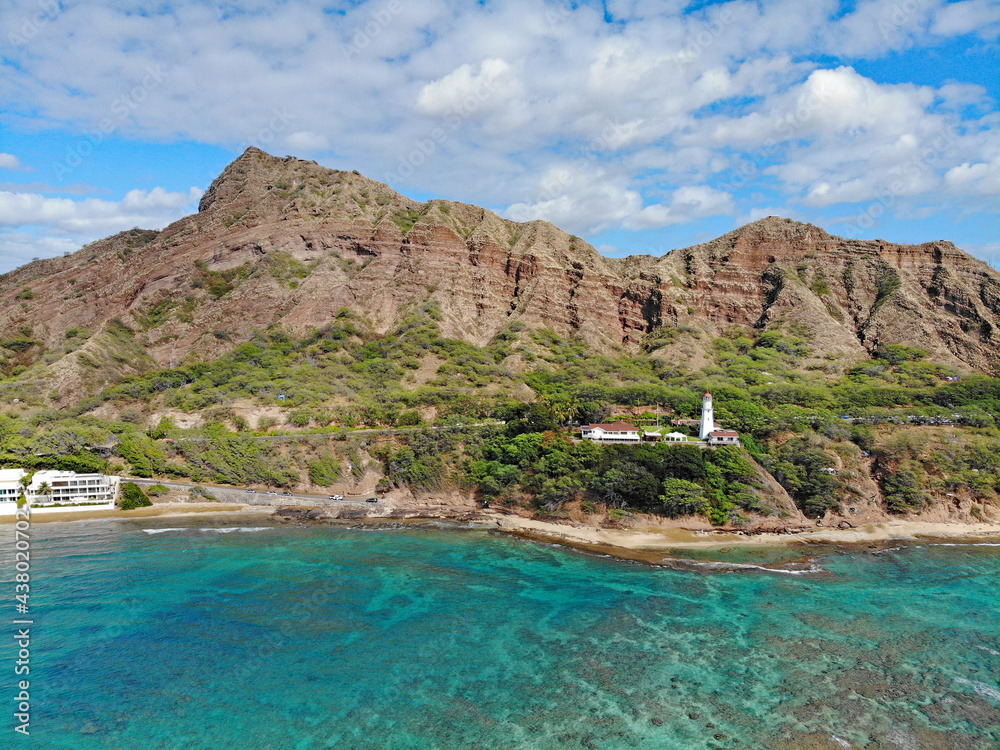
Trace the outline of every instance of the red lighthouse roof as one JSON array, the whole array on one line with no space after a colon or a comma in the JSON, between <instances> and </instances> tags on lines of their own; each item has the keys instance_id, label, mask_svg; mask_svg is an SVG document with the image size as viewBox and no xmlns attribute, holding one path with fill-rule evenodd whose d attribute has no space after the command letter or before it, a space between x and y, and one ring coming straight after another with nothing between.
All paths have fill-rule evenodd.
<instances>
[{"instance_id":1,"label":"red lighthouse roof","mask_svg":"<svg viewBox=\"0 0 1000 750\"><path fill-rule=\"evenodd\" d=\"M711 393L706 391L707 392L703 395L706 397L711 397L712 395Z\"/></svg>"}]
</instances>

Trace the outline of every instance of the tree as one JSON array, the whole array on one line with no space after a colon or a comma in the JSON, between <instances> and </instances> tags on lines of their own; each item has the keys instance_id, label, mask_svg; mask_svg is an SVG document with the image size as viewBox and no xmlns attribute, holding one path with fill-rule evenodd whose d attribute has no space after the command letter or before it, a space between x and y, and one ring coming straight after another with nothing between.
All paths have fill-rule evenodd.
<instances>
[{"instance_id":1,"label":"tree","mask_svg":"<svg viewBox=\"0 0 1000 750\"><path fill-rule=\"evenodd\" d=\"M559 417L552 405L552 404L544 402L533 402L528 409L526 423L526 432L542 432L558 430L560 425L559 422Z\"/></svg>"},{"instance_id":2,"label":"tree","mask_svg":"<svg viewBox=\"0 0 1000 750\"><path fill-rule=\"evenodd\" d=\"M891 473L886 472L882 478L880 483L885 496L886 504L889 511L895 513L903 513L922 506L925 501L925 495L921 490L922 484L919 467L915 462L904 462L904 464Z\"/></svg>"},{"instance_id":3,"label":"tree","mask_svg":"<svg viewBox=\"0 0 1000 750\"><path fill-rule=\"evenodd\" d=\"M723 446L710 453L709 460L721 469L726 480L732 482L745 482L755 479L757 474L753 465L745 456L740 448L733 446Z\"/></svg>"},{"instance_id":4,"label":"tree","mask_svg":"<svg viewBox=\"0 0 1000 750\"><path fill-rule=\"evenodd\" d=\"M572 499L583 489L582 485L574 476L565 476L546 479L538 491L537 500L547 510L551 511L557 509L562 502Z\"/></svg>"},{"instance_id":5,"label":"tree","mask_svg":"<svg viewBox=\"0 0 1000 750\"><path fill-rule=\"evenodd\" d=\"M564 395L559 397L553 396L546 397L543 401L554 418L559 423L568 422L577 412L579 407L576 401L573 397Z\"/></svg>"},{"instance_id":6,"label":"tree","mask_svg":"<svg viewBox=\"0 0 1000 750\"><path fill-rule=\"evenodd\" d=\"M767 415L762 407L748 401L728 401L720 404L716 412L717 419L728 427L743 432L755 433L763 429Z\"/></svg>"},{"instance_id":7,"label":"tree","mask_svg":"<svg viewBox=\"0 0 1000 750\"><path fill-rule=\"evenodd\" d=\"M173 434L177 431L176 425L170 417L162 417L156 427L151 428L147 433L150 438L159 440L167 437Z\"/></svg>"},{"instance_id":8,"label":"tree","mask_svg":"<svg viewBox=\"0 0 1000 750\"><path fill-rule=\"evenodd\" d=\"M342 472L342 468L341 461L335 456L329 453L324 453L308 463L308 470L310 481L314 484L321 486L328 486L336 482L340 479Z\"/></svg>"},{"instance_id":9,"label":"tree","mask_svg":"<svg viewBox=\"0 0 1000 750\"><path fill-rule=\"evenodd\" d=\"M788 491L804 514L810 517L821 517L828 510L839 505L834 495L838 483L829 470L834 464L832 457L820 448L813 445L805 438L795 438L778 448L769 468L775 479Z\"/></svg>"},{"instance_id":10,"label":"tree","mask_svg":"<svg viewBox=\"0 0 1000 750\"><path fill-rule=\"evenodd\" d=\"M31 480L30 476L26 474L19 481L20 487L20 491L17 503L18 507L24 507L27 501L27 490Z\"/></svg>"},{"instance_id":11,"label":"tree","mask_svg":"<svg viewBox=\"0 0 1000 750\"><path fill-rule=\"evenodd\" d=\"M594 482L594 486L606 504L621 507L629 506L642 509L648 509L655 505L657 499L658 485L656 477L641 465L635 463L621 462L608 470Z\"/></svg>"},{"instance_id":12,"label":"tree","mask_svg":"<svg viewBox=\"0 0 1000 750\"><path fill-rule=\"evenodd\" d=\"M587 424L600 423L609 417L611 411L611 407L609 403L602 401L583 401L579 406L576 415L579 420L582 424Z\"/></svg>"},{"instance_id":13,"label":"tree","mask_svg":"<svg viewBox=\"0 0 1000 750\"><path fill-rule=\"evenodd\" d=\"M666 475L671 477L688 480L695 480L702 479L706 476L705 463L702 450L696 445L673 445L667 447L663 459L663 465Z\"/></svg>"},{"instance_id":14,"label":"tree","mask_svg":"<svg viewBox=\"0 0 1000 750\"><path fill-rule=\"evenodd\" d=\"M659 498L662 505L662 512L666 515L673 517L703 513L708 510L708 502L700 485L683 479L666 479L662 484L662 493Z\"/></svg>"},{"instance_id":15,"label":"tree","mask_svg":"<svg viewBox=\"0 0 1000 750\"><path fill-rule=\"evenodd\" d=\"M147 507L152 506L152 503L140 487L132 482L127 482L122 485L122 495L119 504L120 510L132 510L141 507Z\"/></svg>"},{"instance_id":16,"label":"tree","mask_svg":"<svg viewBox=\"0 0 1000 750\"><path fill-rule=\"evenodd\" d=\"M880 347L875 353L878 358L886 361L891 365L895 366L908 361L918 361L924 358L928 355L928 351L925 349L896 344L888 344Z\"/></svg>"}]
</instances>

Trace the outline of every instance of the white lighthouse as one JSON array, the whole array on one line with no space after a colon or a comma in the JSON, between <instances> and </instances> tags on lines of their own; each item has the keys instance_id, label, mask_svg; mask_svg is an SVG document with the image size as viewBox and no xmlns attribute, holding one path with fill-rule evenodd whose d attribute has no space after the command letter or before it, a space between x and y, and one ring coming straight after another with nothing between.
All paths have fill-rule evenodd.
<instances>
[{"instance_id":1,"label":"white lighthouse","mask_svg":"<svg viewBox=\"0 0 1000 750\"><path fill-rule=\"evenodd\" d=\"M710 392L706 392L703 397L703 402L700 432L700 439L704 440L708 439L710 433L715 430L714 417L714 413L712 395Z\"/></svg>"}]
</instances>

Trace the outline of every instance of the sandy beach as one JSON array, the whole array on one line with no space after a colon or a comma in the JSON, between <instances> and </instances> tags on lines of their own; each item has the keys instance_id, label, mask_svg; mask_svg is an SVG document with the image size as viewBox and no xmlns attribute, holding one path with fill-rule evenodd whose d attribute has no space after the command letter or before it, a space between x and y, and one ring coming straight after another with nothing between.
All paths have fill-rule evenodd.
<instances>
[{"instance_id":1,"label":"sandy beach","mask_svg":"<svg viewBox=\"0 0 1000 750\"><path fill-rule=\"evenodd\" d=\"M145 518L173 518L191 516L220 515L225 516L248 515L271 516L277 507L213 503L157 503L152 506L126 511L116 509L84 510L56 514L32 513L31 524L66 522L110 518L123 520ZM5 523L13 524L15 520L14 515L0 519L0 525Z\"/></svg>"}]
</instances>

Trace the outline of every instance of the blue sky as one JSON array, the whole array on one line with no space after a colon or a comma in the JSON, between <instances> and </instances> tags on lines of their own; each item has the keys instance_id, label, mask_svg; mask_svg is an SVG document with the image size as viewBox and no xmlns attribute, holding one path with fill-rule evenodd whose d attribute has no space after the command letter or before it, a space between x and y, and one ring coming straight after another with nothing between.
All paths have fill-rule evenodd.
<instances>
[{"instance_id":1,"label":"blue sky","mask_svg":"<svg viewBox=\"0 0 1000 750\"><path fill-rule=\"evenodd\" d=\"M0 23L0 271L79 248L82 244L133 226L159 228L196 209L202 190L248 145L365 173L416 199L439 197L478 203L516 220L548 219L612 255L665 252L711 238L771 213L814 223L842 236L909 242L950 239L976 256L1000 265L1000 0L771 0L720 2L621 0L586 2L408 0L336 1L6 0Z\"/></svg>"}]
</instances>

